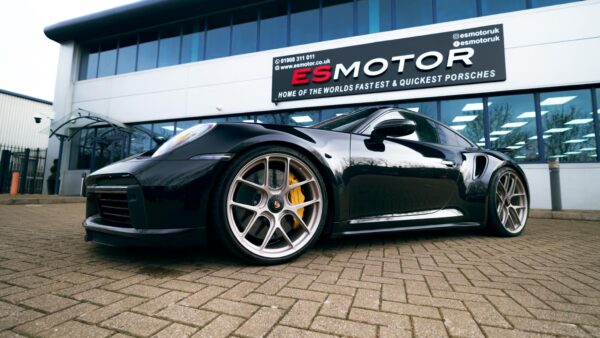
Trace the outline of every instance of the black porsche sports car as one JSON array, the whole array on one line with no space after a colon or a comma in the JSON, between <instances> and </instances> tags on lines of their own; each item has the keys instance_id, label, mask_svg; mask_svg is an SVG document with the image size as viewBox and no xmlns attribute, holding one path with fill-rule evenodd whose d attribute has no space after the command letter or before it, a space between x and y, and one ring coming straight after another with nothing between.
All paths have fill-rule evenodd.
<instances>
[{"instance_id":1,"label":"black porsche sports car","mask_svg":"<svg viewBox=\"0 0 600 338\"><path fill-rule=\"evenodd\" d=\"M335 237L366 233L457 227L488 227L501 236L517 236L523 231L528 217L529 189L523 172L514 160L502 153L482 149L443 124L420 114L400 108L379 107L358 110L309 127L239 123L199 124L175 136L155 150L120 161L92 173L86 180L87 192L86 239L109 245L162 244L180 245L206 242L214 237L231 252L247 260L264 264L282 263L301 255L321 236Z\"/></svg>"}]
</instances>

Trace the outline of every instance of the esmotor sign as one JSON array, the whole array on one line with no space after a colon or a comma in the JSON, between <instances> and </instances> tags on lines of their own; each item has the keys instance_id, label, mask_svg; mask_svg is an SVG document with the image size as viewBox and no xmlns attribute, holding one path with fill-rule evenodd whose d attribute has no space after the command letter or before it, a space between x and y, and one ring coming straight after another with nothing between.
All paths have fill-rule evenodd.
<instances>
[{"instance_id":1,"label":"esmotor sign","mask_svg":"<svg viewBox=\"0 0 600 338\"><path fill-rule=\"evenodd\" d=\"M315 98L444 86L499 81L506 80L503 33L503 25L495 25L373 43L273 58L272 102L277 102Z\"/></svg>"}]
</instances>

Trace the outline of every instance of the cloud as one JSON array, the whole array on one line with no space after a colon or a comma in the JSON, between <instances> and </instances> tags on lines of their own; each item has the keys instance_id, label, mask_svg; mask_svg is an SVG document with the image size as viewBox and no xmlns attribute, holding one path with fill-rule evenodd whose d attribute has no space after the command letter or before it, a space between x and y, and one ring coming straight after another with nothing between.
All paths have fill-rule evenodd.
<instances>
[{"instance_id":1,"label":"cloud","mask_svg":"<svg viewBox=\"0 0 600 338\"><path fill-rule=\"evenodd\" d=\"M132 0L51 0L21 0L19 1L6 1L3 5L0 14L0 40L2 44L0 51L0 88L52 101L54 97L54 93L59 49L59 44L49 39L44 35L43 30L46 26L62 21L133 2Z\"/></svg>"}]
</instances>

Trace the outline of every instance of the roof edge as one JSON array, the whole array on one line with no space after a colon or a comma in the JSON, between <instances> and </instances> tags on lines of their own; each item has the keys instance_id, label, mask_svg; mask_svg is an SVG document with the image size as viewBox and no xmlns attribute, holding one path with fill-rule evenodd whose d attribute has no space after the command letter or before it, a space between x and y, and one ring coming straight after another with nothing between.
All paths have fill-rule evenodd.
<instances>
[{"instance_id":1,"label":"roof edge","mask_svg":"<svg viewBox=\"0 0 600 338\"><path fill-rule=\"evenodd\" d=\"M221 0L217 1L205 0L143 0L74 18L51 25L44 28L44 34L50 39L60 43L68 41L85 41L143 29L151 22L152 26L165 24L224 10L228 8L237 8L253 3L269 2L275 0Z\"/></svg>"},{"instance_id":2,"label":"roof edge","mask_svg":"<svg viewBox=\"0 0 600 338\"><path fill-rule=\"evenodd\" d=\"M0 94L4 94L24 99L34 101L40 103L51 105L53 104L53 102L34 97L14 92L2 89L0 89Z\"/></svg>"}]
</instances>

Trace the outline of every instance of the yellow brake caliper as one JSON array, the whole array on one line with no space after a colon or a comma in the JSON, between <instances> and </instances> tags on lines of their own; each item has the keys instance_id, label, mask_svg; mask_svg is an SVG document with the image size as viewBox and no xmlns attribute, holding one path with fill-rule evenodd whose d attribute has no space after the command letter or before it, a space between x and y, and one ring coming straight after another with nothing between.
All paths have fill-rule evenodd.
<instances>
[{"instance_id":1,"label":"yellow brake caliper","mask_svg":"<svg viewBox=\"0 0 600 338\"><path fill-rule=\"evenodd\" d=\"M301 187L297 187L290 191L289 196L290 202L294 205L302 203L305 201L305 197L301 191ZM295 184L299 182L293 174L289 172L289 185ZM300 226L300 222L295 218L294 219L293 228L297 230ZM300 218L303 218L304 208L300 208L297 213Z\"/></svg>"}]
</instances>

